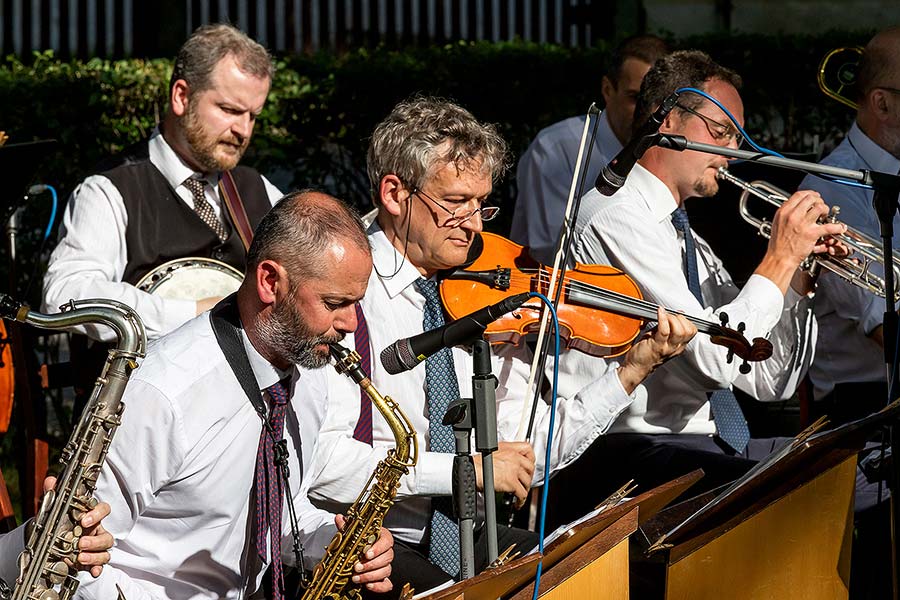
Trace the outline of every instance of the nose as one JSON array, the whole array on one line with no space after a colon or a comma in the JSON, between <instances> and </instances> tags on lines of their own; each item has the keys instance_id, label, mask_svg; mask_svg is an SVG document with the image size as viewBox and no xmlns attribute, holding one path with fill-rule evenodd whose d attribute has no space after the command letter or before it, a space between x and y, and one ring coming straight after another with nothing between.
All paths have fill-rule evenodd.
<instances>
[{"instance_id":1,"label":"nose","mask_svg":"<svg viewBox=\"0 0 900 600\"><path fill-rule=\"evenodd\" d=\"M340 308L337 312L333 326L338 331L344 333L354 333L358 325L357 319L356 304L351 305Z\"/></svg>"},{"instance_id":2,"label":"nose","mask_svg":"<svg viewBox=\"0 0 900 600\"><path fill-rule=\"evenodd\" d=\"M243 113L243 114L236 116L232 124L232 131L234 135L243 139L247 139L251 136L254 123L251 113Z\"/></svg>"},{"instance_id":3,"label":"nose","mask_svg":"<svg viewBox=\"0 0 900 600\"><path fill-rule=\"evenodd\" d=\"M483 229L483 221L481 217L482 214L481 211L477 211L459 225L461 228L472 231L476 233L480 233Z\"/></svg>"}]
</instances>

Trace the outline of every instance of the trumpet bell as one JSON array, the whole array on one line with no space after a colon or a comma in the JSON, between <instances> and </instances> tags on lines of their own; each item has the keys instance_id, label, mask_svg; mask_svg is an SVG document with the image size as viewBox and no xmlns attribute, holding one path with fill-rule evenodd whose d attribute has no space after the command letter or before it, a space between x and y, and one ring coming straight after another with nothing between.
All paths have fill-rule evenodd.
<instances>
[{"instance_id":1,"label":"trumpet bell","mask_svg":"<svg viewBox=\"0 0 900 600\"><path fill-rule=\"evenodd\" d=\"M853 109L858 108L855 100L858 65L864 48L857 46L836 48L826 54L819 66L817 80L819 86L823 93L835 100Z\"/></svg>"}]
</instances>

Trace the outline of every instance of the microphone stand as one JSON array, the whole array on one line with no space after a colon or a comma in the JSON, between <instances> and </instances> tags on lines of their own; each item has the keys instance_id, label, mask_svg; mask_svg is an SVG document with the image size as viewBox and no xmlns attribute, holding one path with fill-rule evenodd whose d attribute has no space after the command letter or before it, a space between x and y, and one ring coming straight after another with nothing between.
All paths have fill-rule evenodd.
<instances>
[{"instance_id":1,"label":"microphone stand","mask_svg":"<svg viewBox=\"0 0 900 600\"><path fill-rule=\"evenodd\" d=\"M893 218L898 209L898 198L900 194L900 176L871 170L852 170L768 155L763 153L740 150L691 141L679 135L659 134L656 143L661 147L678 151L692 150L802 171L807 173L826 175L870 185L874 189L873 205L879 219L884 260L885 310L883 321L884 356L887 367L888 396L887 404L898 395L898 383L893 370L897 357L895 351L898 329L898 315L895 309L895 293L893 243ZM900 552L897 547L900 536L900 466L897 458L900 454L900 429L895 421L889 425L892 458L890 471L892 572L894 599L898 598L898 583L900 575Z\"/></svg>"},{"instance_id":2,"label":"microphone stand","mask_svg":"<svg viewBox=\"0 0 900 600\"><path fill-rule=\"evenodd\" d=\"M458 519L460 543L460 580L474 577L474 523L477 512L477 496L476 475L471 450L470 437L474 428L476 450L482 454L482 464L485 511L485 525L487 537L487 563L492 563L498 555L497 525L492 454L498 447L495 392L497 381L491 371L489 343L480 338L473 343L473 398L462 398L450 404L442 420L443 424L453 428L457 453L454 458L452 483L454 512Z\"/></svg>"}]
</instances>

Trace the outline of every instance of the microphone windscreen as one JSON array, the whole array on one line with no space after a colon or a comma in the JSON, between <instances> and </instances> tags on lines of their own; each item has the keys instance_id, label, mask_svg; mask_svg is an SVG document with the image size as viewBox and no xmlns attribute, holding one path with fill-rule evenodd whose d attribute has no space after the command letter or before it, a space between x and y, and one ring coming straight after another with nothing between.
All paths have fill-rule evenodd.
<instances>
[{"instance_id":1,"label":"microphone windscreen","mask_svg":"<svg viewBox=\"0 0 900 600\"><path fill-rule=\"evenodd\" d=\"M387 372L392 375L400 373L415 367L418 362L413 354L409 339L403 339L392 344L383 349L380 355L381 364Z\"/></svg>"}]
</instances>

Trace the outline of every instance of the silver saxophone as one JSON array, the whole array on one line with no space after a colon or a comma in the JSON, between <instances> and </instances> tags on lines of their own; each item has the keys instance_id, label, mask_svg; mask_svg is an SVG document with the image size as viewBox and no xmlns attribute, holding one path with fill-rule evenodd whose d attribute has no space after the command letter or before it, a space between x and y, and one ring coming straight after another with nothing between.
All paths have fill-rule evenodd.
<instances>
[{"instance_id":1,"label":"silver saxophone","mask_svg":"<svg viewBox=\"0 0 900 600\"><path fill-rule=\"evenodd\" d=\"M38 313L7 295L0 293L0 317L46 329L62 329L81 324L106 324L116 332L117 344L109 352L106 362L74 431L59 459L64 468L57 480L55 489L45 494L24 550L19 557L19 574L11 598L15 600L69 600L79 586L75 565L82 529L79 522L83 514L96 506L97 500L93 496L97 480L114 434L120 423L124 406L121 399L130 375L144 355L146 340L144 325L132 308L115 300L101 299L72 301L61 307L62 313L50 315Z\"/></svg>"}]
</instances>

